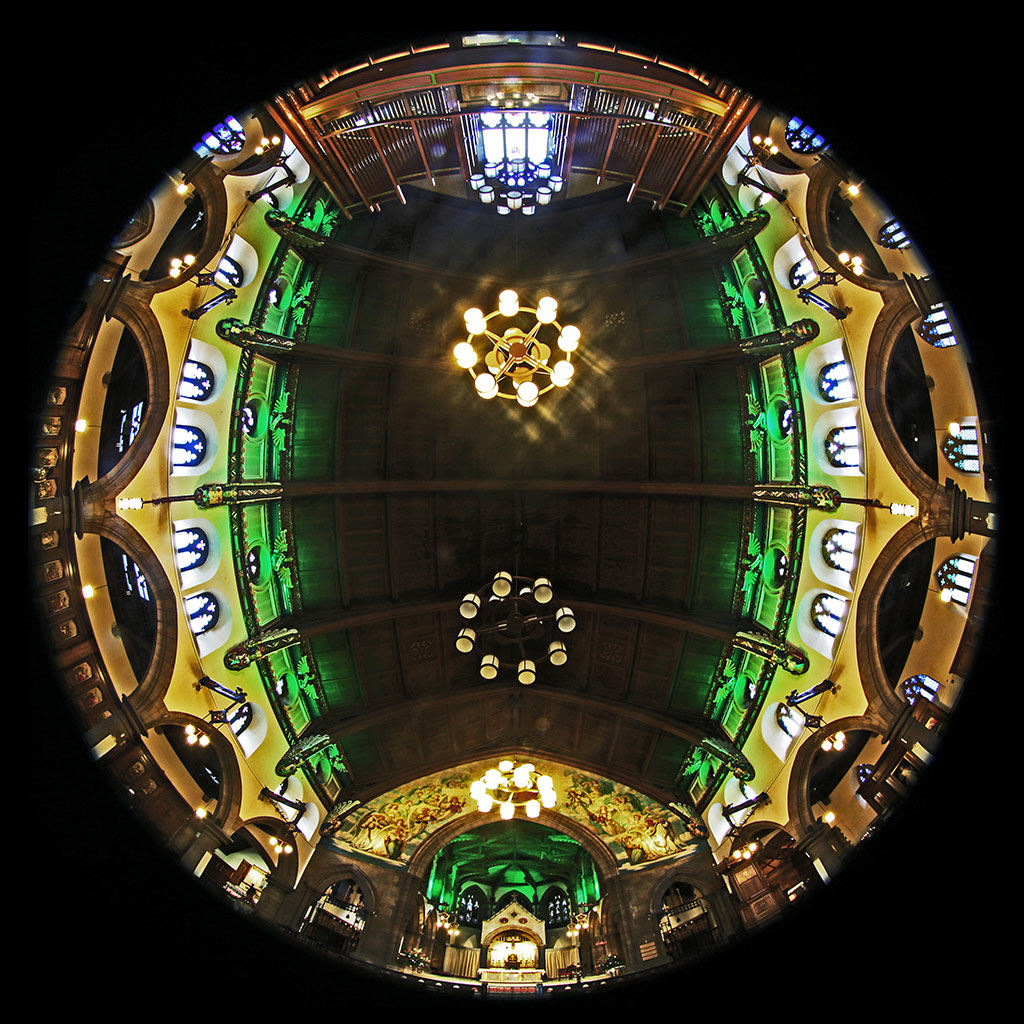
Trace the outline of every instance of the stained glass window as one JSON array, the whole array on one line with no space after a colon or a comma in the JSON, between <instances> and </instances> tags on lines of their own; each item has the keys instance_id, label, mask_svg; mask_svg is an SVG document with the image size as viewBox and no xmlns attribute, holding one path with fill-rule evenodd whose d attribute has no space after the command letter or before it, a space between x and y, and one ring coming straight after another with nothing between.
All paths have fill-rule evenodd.
<instances>
[{"instance_id":1,"label":"stained glass window","mask_svg":"<svg viewBox=\"0 0 1024 1024\"><path fill-rule=\"evenodd\" d=\"M798 117L792 117L788 123L785 133L786 142L794 152L809 154L815 153L822 149L826 144L824 137Z\"/></svg>"},{"instance_id":2,"label":"stained glass window","mask_svg":"<svg viewBox=\"0 0 1024 1024\"><path fill-rule=\"evenodd\" d=\"M185 609L190 621L190 628L194 634L201 635L214 627L219 619L220 611L218 602L209 591L194 595L185 598Z\"/></svg>"},{"instance_id":3,"label":"stained glass window","mask_svg":"<svg viewBox=\"0 0 1024 1024\"><path fill-rule=\"evenodd\" d=\"M236 118L229 116L225 121L218 124L203 136L202 144L208 150L213 153L227 154L240 152L243 148L245 143L245 131Z\"/></svg>"},{"instance_id":4,"label":"stained glass window","mask_svg":"<svg viewBox=\"0 0 1024 1024\"><path fill-rule=\"evenodd\" d=\"M943 454L954 467L963 472L979 473L981 469L980 450L977 427L973 425L960 425L956 430L948 435L942 446Z\"/></svg>"},{"instance_id":5,"label":"stained glass window","mask_svg":"<svg viewBox=\"0 0 1024 1024\"><path fill-rule=\"evenodd\" d=\"M919 674L910 677L902 682L900 690L907 703L912 705L920 696L928 700L934 700L938 693L940 683L926 674Z\"/></svg>"},{"instance_id":6,"label":"stained glass window","mask_svg":"<svg viewBox=\"0 0 1024 1024\"><path fill-rule=\"evenodd\" d=\"M946 560L936 572L936 578L940 588L942 599L966 606L968 602L971 587L976 566L976 559L971 555L957 554Z\"/></svg>"},{"instance_id":7,"label":"stained glass window","mask_svg":"<svg viewBox=\"0 0 1024 1024\"><path fill-rule=\"evenodd\" d=\"M948 312L942 303L937 303L931 307L917 331L923 339L934 347L938 348L955 346L957 342L953 328Z\"/></svg>"},{"instance_id":8,"label":"stained glass window","mask_svg":"<svg viewBox=\"0 0 1024 1024\"><path fill-rule=\"evenodd\" d=\"M812 620L818 629L832 637L837 637L841 629L843 616L846 611L847 600L834 594L820 593L815 599L812 605L811 614Z\"/></svg>"},{"instance_id":9,"label":"stained glass window","mask_svg":"<svg viewBox=\"0 0 1024 1024\"><path fill-rule=\"evenodd\" d=\"M903 249L910 246L910 241L905 231L897 220L893 219L884 224L879 232L879 244L883 247L891 249Z\"/></svg>"},{"instance_id":10,"label":"stained glass window","mask_svg":"<svg viewBox=\"0 0 1024 1024\"><path fill-rule=\"evenodd\" d=\"M207 449L207 440L203 431L195 426L175 425L173 436L173 465L178 466L193 466L202 461Z\"/></svg>"},{"instance_id":11,"label":"stained glass window","mask_svg":"<svg viewBox=\"0 0 1024 1024\"><path fill-rule=\"evenodd\" d=\"M825 450L827 459L834 467L859 467L860 461L859 430L854 426L843 426L832 428L825 436Z\"/></svg>"},{"instance_id":12,"label":"stained glass window","mask_svg":"<svg viewBox=\"0 0 1024 1024\"><path fill-rule=\"evenodd\" d=\"M214 382L213 372L209 366L199 361L190 359L184 365L178 392L179 397L196 401L204 401L209 397L212 391Z\"/></svg>"},{"instance_id":13,"label":"stained glass window","mask_svg":"<svg viewBox=\"0 0 1024 1024\"><path fill-rule=\"evenodd\" d=\"M201 528L188 528L175 531L174 540L176 555L176 559L179 570L185 570L199 567L205 563L209 554L209 543L207 535Z\"/></svg>"},{"instance_id":14,"label":"stained glass window","mask_svg":"<svg viewBox=\"0 0 1024 1024\"><path fill-rule=\"evenodd\" d=\"M818 385L821 396L827 401L836 402L848 400L854 397L853 377L850 365L843 360L839 360L822 367L818 376Z\"/></svg>"},{"instance_id":15,"label":"stained glass window","mask_svg":"<svg viewBox=\"0 0 1024 1024\"><path fill-rule=\"evenodd\" d=\"M830 567L845 572L852 572L855 562L854 554L856 546L856 534L852 531L834 527L826 532L822 541L822 556L826 564Z\"/></svg>"}]
</instances>

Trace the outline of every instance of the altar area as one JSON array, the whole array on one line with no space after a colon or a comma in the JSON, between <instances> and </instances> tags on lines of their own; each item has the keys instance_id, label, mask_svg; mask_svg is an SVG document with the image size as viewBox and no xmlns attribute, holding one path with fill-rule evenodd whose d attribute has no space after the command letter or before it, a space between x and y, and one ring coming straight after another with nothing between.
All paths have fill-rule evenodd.
<instances>
[{"instance_id":1,"label":"altar area","mask_svg":"<svg viewBox=\"0 0 1024 1024\"><path fill-rule=\"evenodd\" d=\"M481 923L481 946L486 952L486 963L478 971L479 980L491 991L497 990L511 992L520 989L538 989L545 974L541 959L546 945L545 922L513 900L490 918Z\"/></svg>"}]
</instances>

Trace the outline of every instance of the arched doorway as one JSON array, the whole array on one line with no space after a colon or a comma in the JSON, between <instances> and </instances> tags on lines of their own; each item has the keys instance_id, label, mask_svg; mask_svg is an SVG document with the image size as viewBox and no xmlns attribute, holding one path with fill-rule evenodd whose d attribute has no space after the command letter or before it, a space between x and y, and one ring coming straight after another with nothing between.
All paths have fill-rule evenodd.
<instances>
[{"instance_id":1,"label":"arched doorway","mask_svg":"<svg viewBox=\"0 0 1024 1024\"><path fill-rule=\"evenodd\" d=\"M707 907L693 886L678 880L669 885L662 900L658 920L659 931L667 953L674 961L685 962L696 959L714 947L715 943L712 920Z\"/></svg>"},{"instance_id":2,"label":"arched doorway","mask_svg":"<svg viewBox=\"0 0 1024 1024\"><path fill-rule=\"evenodd\" d=\"M315 903L310 906L299 929L300 935L324 949L337 954L351 955L357 947L366 922L367 910L362 891L354 879L344 879L331 885Z\"/></svg>"},{"instance_id":3,"label":"arched doorway","mask_svg":"<svg viewBox=\"0 0 1024 1024\"><path fill-rule=\"evenodd\" d=\"M502 969L510 962L515 969L527 963L548 981L567 980L592 971L591 933L586 926L602 898L596 865L588 851L575 839L547 825L521 820L491 822L453 837L435 853L427 880L424 898L436 912L437 934L422 934L419 947L433 950L430 969L451 976L477 980L482 970Z\"/></svg>"}]
</instances>

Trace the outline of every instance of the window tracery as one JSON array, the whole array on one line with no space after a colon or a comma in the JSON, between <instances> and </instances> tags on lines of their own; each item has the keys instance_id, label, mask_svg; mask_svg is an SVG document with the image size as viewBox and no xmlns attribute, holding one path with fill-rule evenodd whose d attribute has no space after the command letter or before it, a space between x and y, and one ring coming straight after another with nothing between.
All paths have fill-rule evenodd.
<instances>
[{"instance_id":1,"label":"window tracery","mask_svg":"<svg viewBox=\"0 0 1024 1024\"><path fill-rule=\"evenodd\" d=\"M837 426L828 431L825 438L825 451L826 457L830 464L838 468L856 468L860 466L860 455L859 432L856 426Z\"/></svg>"},{"instance_id":2,"label":"window tracery","mask_svg":"<svg viewBox=\"0 0 1024 1024\"><path fill-rule=\"evenodd\" d=\"M981 468L980 457L980 449L977 426L971 425L959 425L955 431L951 431L943 443L942 451L947 460L958 470L969 473L980 473Z\"/></svg>"},{"instance_id":3,"label":"window tracery","mask_svg":"<svg viewBox=\"0 0 1024 1024\"><path fill-rule=\"evenodd\" d=\"M854 392L852 371L848 363L844 360L838 360L822 367L818 375L818 389L823 399L830 402L839 402L854 398Z\"/></svg>"},{"instance_id":4,"label":"window tracery","mask_svg":"<svg viewBox=\"0 0 1024 1024\"><path fill-rule=\"evenodd\" d=\"M840 631L847 603L846 599L833 594L825 593L819 593L814 601L811 610L811 617L814 624L818 629L830 636L837 637Z\"/></svg>"},{"instance_id":5,"label":"window tracery","mask_svg":"<svg viewBox=\"0 0 1024 1024\"><path fill-rule=\"evenodd\" d=\"M849 573L853 570L855 563L854 553L856 549L856 532L836 527L828 530L822 540L822 557L826 564L831 568Z\"/></svg>"},{"instance_id":6,"label":"window tracery","mask_svg":"<svg viewBox=\"0 0 1024 1024\"><path fill-rule=\"evenodd\" d=\"M197 636L207 632L215 626L220 616L220 607L215 597L210 592L203 592L185 598L185 608L191 630Z\"/></svg>"},{"instance_id":7,"label":"window tracery","mask_svg":"<svg viewBox=\"0 0 1024 1024\"><path fill-rule=\"evenodd\" d=\"M174 540L177 565L180 571L197 568L205 563L209 554L209 541L205 531L197 527L174 531Z\"/></svg>"},{"instance_id":8,"label":"window tracery","mask_svg":"<svg viewBox=\"0 0 1024 1024\"><path fill-rule=\"evenodd\" d=\"M173 434L173 465L183 467L196 465L201 462L207 451L207 439L205 433L197 427L179 424L175 426Z\"/></svg>"},{"instance_id":9,"label":"window tracery","mask_svg":"<svg viewBox=\"0 0 1024 1024\"><path fill-rule=\"evenodd\" d=\"M928 700L935 700L940 686L939 682L926 674L920 674L909 677L901 685L900 690L907 703L913 705L918 698L922 697Z\"/></svg>"},{"instance_id":10,"label":"window tracery","mask_svg":"<svg viewBox=\"0 0 1024 1024\"><path fill-rule=\"evenodd\" d=\"M826 146L825 138L800 118L794 116L788 122L785 133L785 139L791 150L798 153L811 154L818 152Z\"/></svg>"},{"instance_id":11,"label":"window tracery","mask_svg":"<svg viewBox=\"0 0 1024 1024\"><path fill-rule=\"evenodd\" d=\"M936 571L936 579L941 590L941 596L944 601L951 601L963 606L967 605L977 561L972 555L958 554L947 559Z\"/></svg>"},{"instance_id":12,"label":"window tracery","mask_svg":"<svg viewBox=\"0 0 1024 1024\"><path fill-rule=\"evenodd\" d=\"M919 335L929 344L936 348L951 347L957 344L955 333L946 308L943 303L935 303L918 329Z\"/></svg>"},{"instance_id":13,"label":"window tracery","mask_svg":"<svg viewBox=\"0 0 1024 1024\"><path fill-rule=\"evenodd\" d=\"M197 360L188 359L183 368L181 381L178 391L178 397L195 401L206 401L212 393L214 382L214 375L212 369L206 364Z\"/></svg>"}]
</instances>

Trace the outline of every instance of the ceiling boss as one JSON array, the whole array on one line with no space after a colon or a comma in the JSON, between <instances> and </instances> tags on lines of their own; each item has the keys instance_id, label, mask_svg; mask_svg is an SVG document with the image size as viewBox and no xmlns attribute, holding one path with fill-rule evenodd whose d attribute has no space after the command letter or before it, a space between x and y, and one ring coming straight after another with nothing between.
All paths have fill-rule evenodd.
<instances>
[{"instance_id":1,"label":"ceiling boss","mask_svg":"<svg viewBox=\"0 0 1024 1024\"><path fill-rule=\"evenodd\" d=\"M561 326L556 320L558 304L552 296L541 297L536 308L520 305L518 293L508 288L500 293L498 309L486 315L479 308L470 308L464 315L468 338L454 347L453 354L457 364L470 372L479 396L485 399L497 397L516 400L523 407L532 407L541 395L555 387L563 388L570 384L576 371L571 356L579 345L580 330L572 325ZM527 332L513 322L499 335L490 329L490 322L498 317L508 320L515 320L521 314L533 315L536 319ZM492 346L483 357L484 367L477 371L480 357L474 345L474 338L484 337ZM560 358L552 359L552 345L556 342ZM542 330L551 343L541 339Z\"/></svg>"}]
</instances>

